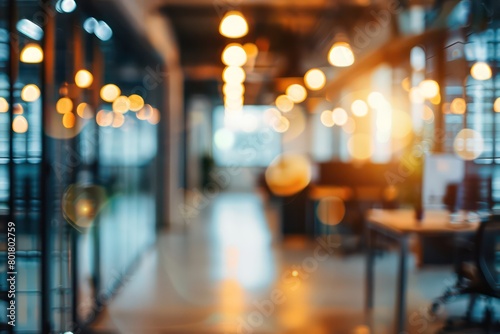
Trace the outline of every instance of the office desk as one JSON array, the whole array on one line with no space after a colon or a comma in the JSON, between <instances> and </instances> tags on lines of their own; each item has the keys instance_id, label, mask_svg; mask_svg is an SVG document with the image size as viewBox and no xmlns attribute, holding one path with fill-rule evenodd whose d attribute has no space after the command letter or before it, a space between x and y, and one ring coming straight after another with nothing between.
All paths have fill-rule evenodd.
<instances>
[{"instance_id":1,"label":"office desk","mask_svg":"<svg viewBox=\"0 0 500 334\"><path fill-rule=\"evenodd\" d=\"M448 211L426 211L422 221L417 221L413 209L384 210L376 209L368 211L366 218L366 227L367 253L365 291L366 295L365 308L368 311L373 308L374 280L374 242L377 235L383 235L392 239L398 243L399 247L399 262L395 312L396 334L404 333L406 321L406 311L407 269L407 260L409 253L409 237L413 234L426 235L441 235L451 233L469 233L477 229L478 224L471 224L459 226L454 226L450 225L450 219Z\"/></svg>"}]
</instances>

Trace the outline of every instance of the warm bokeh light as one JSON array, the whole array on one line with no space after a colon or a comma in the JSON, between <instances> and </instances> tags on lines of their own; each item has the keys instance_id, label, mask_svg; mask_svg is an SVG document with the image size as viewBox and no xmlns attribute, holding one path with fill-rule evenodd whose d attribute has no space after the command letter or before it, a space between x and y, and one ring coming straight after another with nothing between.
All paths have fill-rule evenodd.
<instances>
[{"instance_id":1,"label":"warm bokeh light","mask_svg":"<svg viewBox=\"0 0 500 334\"><path fill-rule=\"evenodd\" d=\"M344 217L346 210L344 201L340 197L330 197L324 198L319 201L316 210L316 214L320 222L327 225L336 225L340 223Z\"/></svg>"},{"instance_id":2,"label":"warm bokeh light","mask_svg":"<svg viewBox=\"0 0 500 334\"><path fill-rule=\"evenodd\" d=\"M325 110L321 113L320 118L321 122L324 126L329 127L333 127L335 123L333 119L333 112L330 110Z\"/></svg>"},{"instance_id":3,"label":"warm bokeh light","mask_svg":"<svg viewBox=\"0 0 500 334\"><path fill-rule=\"evenodd\" d=\"M424 108L422 115L422 119L427 123L432 123L434 120L435 116L433 111L429 106L425 105Z\"/></svg>"},{"instance_id":4,"label":"warm bokeh light","mask_svg":"<svg viewBox=\"0 0 500 334\"><path fill-rule=\"evenodd\" d=\"M243 49L244 49L246 53L248 58L253 58L257 57L259 51L257 46L253 43L247 43L243 45Z\"/></svg>"},{"instance_id":5,"label":"warm bokeh light","mask_svg":"<svg viewBox=\"0 0 500 334\"><path fill-rule=\"evenodd\" d=\"M411 86L411 79L408 77L407 77L403 79L401 83L402 87L405 91L410 92Z\"/></svg>"},{"instance_id":6,"label":"warm bokeh light","mask_svg":"<svg viewBox=\"0 0 500 334\"><path fill-rule=\"evenodd\" d=\"M270 189L275 195L282 196L291 196L303 190L311 182L311 165L309 159L305 156L297 154L283 154L275 159L266 170L265 177L267 183Z\"/></svg>"},{"instance_id":7,"label":"warm bokeh light","mask_svg":"<svg viewBox=\"0 0 500 334\"><path fill-rule=\"evenodd\" d=\"M244 82L246 78L246 76L245 72L241 67L233 66L229 66L224 69L222 76L224 82L232 84L240 84Z\"/></svg>"},{"instance_id":8,"label":"warm bokeh light","mask_svg":"<svg viewBox=\"0 0 500 334\"><path fill-rule=\"evenodd\" d=\"M381 92L374 91L369 94L367 100L370 107L374 109L380 108L384 106L388 103L383 94L379 93Z\"/></svg>"},{"instance_id":9,"label":"warm bokeh light","mask_svg":"<svg viewBox=\"0 0 500 334\"><path fill-rule=\"evenodd\" d=\"M409 98L412 103L417 104L421 104L425 102L425 98L422 93L419 87L412 87L409 92Z\"/></svg>"},{"instance_id":10,"label":"warm bokeh light","mask_svg":"<svg viewBox=\"0 0 500 334\"><path fill-rule=\"evenodd\" d=\"M288 112L292 110L294 106L294 102L286 95L281 95L277 97L275 101L276 106L280 111L284 112Z\"/></svg>"},{"instance_id":11,"label":"warm bokeh light","mask_svg":"<svg viewBox=\"0 0 500 334\"><path fill-rule=\"evenodd\" d=\"M28 131L28 122L24 116L19 115L14 118L12 125L12 129L14 132L22 134Z\"/></svg>"},{"instance_id":12,"label":"warm bokeh light","mask_svg":"<svg viewBox=\"0 0 500 334\"><path fill-rule=\"evenodd\" d=\"M273 130L277 132L278 133L284 133L288 130L290 126L290 122L287 118L283 116L279 116L279 117L273 120L272 124Z\"/></svg>"},{"instance_id":13,"label":"warm bokeh light","mask_svg":"<svg viewBox=\"0 0 500 334\"><path fill-rule=\"evenodd\" d=\"M228 11L223 18L220 24L219 29L220 34L226 37L231 38L240 38L244 36L248 33L248 25L246 20L244 16L240 12L236 11Z\"/></svg>"},{"instance_id":14,"label":"warm bokeh light","mask_svg":"<svg viewBox=\"0 0 500 334\"><path fill-rule=\"evenodd\" d=\"M25 86L24 86L21 92L21 99L26 102L33 102L39 99L41 93L39 87L33 84L29 84Z\"/></svg>"},{"instance_id":15,"label":"warm bokeh light","mask_svg":"<svg viewBox=\"0 0 500 334\"><path fill-rule=\"evenodd\" d=\"M153 108L153 111L149 118L147 120L150 124L155 125L159 123L161 119L161 115L158 109L157 108Z\"/></svg>"},{"instance_id":16,"label":"warm bokeh light","mask_svg":"<svg viewBox=\"0 0 500 334\"><path fill-rule=\"evenodd\" d=\"M120 88L117 86L113 84L108 84L104 86L103 86L100 91L100 96L103 101L111 103L112 102L120 96L121 92Z\"/></svg>"},{"instance_id":17,"label":"warm bokeh light","mask_svg":"<svg viewBox=\"0 0 500 334\"><path fill-rule=\"evenodd\" d=\"M361 133L357 134L353 134L348 142L348 149L349 153L354 159L361 160L365 160L371 157L373 153L373 144L371 139L369 135Z\"/></svg>"},{"instance_id":18,"label":"warm bokeh light","mask_svg":"<svg viewBox=\"0 0 500 334\"><path fill-rule=\"evenodd\" d=\"M441 96L442 95L438 94L437 95L433 97L430 99L429 100L432 104L437 105L439 105L441 102Z\"/></svg>"},{"instance_id":19,"label":"warm bokeh light","mask_svg":"<svg viewBox=\"0 0 500 334\"><path fill-rule=\"evenodd\" d=\"M113 111L119 113L123 113L121 114L128 112L128 111L130 107L130 102L127 96L121 96L117 98L116 98L112 105L112 107Z\"/></svg>"},{"instance_id":20,"label":"warm bokeh light","mask_svg":"<svg viewBox=\"0 0 500 334\"><path fill-rule=\"evenodd\" d=\"M460 131L455 138L454 143L454 150L457 155L461 158L465 160L473 160L479 157L482 153L484 149L484 141L482 135L478 131L471 129L466 128Z\"/></svg>"},{"instance_id":21,"label":"warm bokeh light","mask_svg":"<svg viewBox=\"0 0 500 334\"><path fill-rule=\"evenodd\" d=\"M225 83L222 88L222 91L225 96L231 98L239 97L243 96L245 92L245 88L243 84L233 84Z\"/></svg>"},{"instance_id":22,"label":"warm bokeh light","mask_svg":"<svg viewBox=\"0 0 500 334\"><path fill-rule=\"evenodd\" d=\"M320 70L318 69L309 69L311 70L307 71L304 77L304 81L308 89L315 91L317 90L321 90L325 85L326 81L326 77L324 73Z\"/></svg>"},{"instance_id":23,"label":"warm bokeh light","mask_svg":"<svg viewBox=\"0 0 500 334\"><path fill-rule=\"evenodd\" d=\"M458 114L460 115L465 113L467 108L467 105L465 99L458 97L460 98L457 98L453 99L450 105L450 109L453 114Z\"/></svg>"},{"instance_id":24,"label":"warm bokeh light","mask_svg":"<svg viewBox=\"0 0 500 334\"><path fill-rule=\"evenodd\" d=\"M500 98L496 98L495 102L494 103L493 108L495 112L500 112ZM2 109L0 106L0 113ZM1 102L0 105L1 107Z\"/></svg>"},{"instance_id":25,"label":"warm bokeh light","mask_svg":"<svg viewBox=\"0 0 500 334\"><path fill-rule=\"evenodd\" d=\"M363 117L367 115L368 111L368 107L366 103L362 100L356 100L352 103L351 108L352 114L358 117Z\"/></svg>"},{"instance_id":26,"label":"warm bokeh light","mask_svg":"<svg viewBox=\"0 0 500 334\"><path fill-rule=\"evenodd\" d=\"M21 52L20 57L21 62L33 64L40 63L43 61L44 57L43 51L41 47L37 44L33 43L29 43L23 48Z\"/></svg>"},{"instance_id":27,"label":"warm bokeh light","mask_svg":"<svg viewBox=\"0 0 500 334\"><path fill-rule=\"evenodd\" d=\"M281 117L281 114L279 110L275 108L268 108L263 114L263 119L266 124L271 125Z\"/></svg>"},{"instance_id":28,"label":"warm bokeh light","mask_svg":"<svg viewBox=\"0 0 500 334\"><path fill-rule=\"evenodd\" d=\"M9 104L5 98L1 97L0 98L0 113L3 113L8 112L9 108Z\"/></svg>"},{"instance_id":29,"label":"warm bokeh light","mask_svg":"<svg viewBox=\"0 0 500 334\"><path fill-rule=\"evenodd\" d=\"M76 122L76 118L74 114L72 112L68 112L64 114L62 119L62 123L65 128L70 129L74 127Z\"/></svg>"},{"instance_id":30,"label":"warm bokeh light","mask_svg":"<svg viewBox=\"0 0 500 334\"><path fill-rule=\"evenodd\" d=\"M487 63L483 62L476 62L472 67L470 72L472 77L477 80L483 81L486 80L490 79L492 76L492 72L491 68Z\"/></svg>"},{"instance_id":31,"label":"warm bokeh light","mask_svg":"<svg viewBox=\"0 0 500 334\"><path fill-rule=\"evenodd\" d=\"M346 67L351 66L354 62L355 58L352 50L349 44L345 42L336 42L331 48L328 55L328 60L331 65L338 67Z\"/></svg>"},{"instance_id":32,"label":"warm bokeh light","mask_svg":"<svg viewBox=\"0 0 500 334\"><path fill-rule=\"evenodd\" d=\"M96 118L96 122L99 126L103 127L107 127L111 125L112 125L114 117L113 116L113 112L111 111L101 110L97 113Z\"/></svg>"},{"instance_id":33,"label":"warm bokeh light","mask_svg":"<svg viewBox=\"0 0 500 334\"><path fill-rule=\"evenodd\" d=\"M228 66L237 66L242 67L247 61L247 55L245 51L241 45L237 43L232 43L227 45L222 54L221 58L223 63Z\"/></svg>"},{"instance_id":34,"label":"warm bokeh light","mask_svg":"<svg viewBox=\"0 0 500 334\"><path fill-rule=\"evenodd\" d=\"M152 106L148 104L145 104L143 108L140 111L136 113L136 117L140 120L147 120L150 118L154 111Z\"/></svg>"},{"instance_id":35,"label":"warm bokeh light","mask_svg":"<svg viewBox=\"0 0 500 334\"><path fill-rule=\"evenodd\" d=\"M77 115L82 118L85 119L91 119L94 115L93 111L91 107L91 106L86 103L80 103L77 107Z\"/></svg>"},{"instance_id":36,"label":"warm bokeh light","mask_svg":"<svg viewBox=\"0 0 500 334\"><path fill-rule=\"evenodd\" d=\"M144 99L140 96L136 94L135 94L128 96L129 104L130 104L129 109L134 112L136 112L142 109L144 105Z\"/></svg>"},{"instance_id":37,"label":"warm bokeh light","mask_svg":"<svg viewBox=\"0 0 500 334\"><path fill-rule=\"evenodd\" d=\"M15 105L14 103L13 110L13 114L16 115L22 115L24 113L24 109L22 105L20 103L16 103Z\"/></svg>"},{"instance_id":38,"label":"warm bokeh light","mask_svg":"<svg viewBox=\"0 0 500 334\"><path fill-rule=\"evenodd\" d=\"M92 85L93 81L93 75L87 70L82 69L77 72L75 76L75 84L80 88L88 88Z\"/></svg>"},{"instance_id":39,"label":"warm bokeh light","mask_svg":"<svg viewBox=\"0 0 500 334\"><path fill-rule=\"evenodd\" d=\"M332 112L332 118L335 124L339 126L341 126L345 125L348 120L348 117L347 113L344 109L340 108L335 108Z\"/></svg>"},{"instance_id":40,"label":"warm bokeh light","mask_svg":"<svg viewBox=\"0 0 500 334\"><path fill-rule=\"evenodd\" d=\"M436 97L439 93L439 89L440 89L439 85L435 80L431 80L429 79L427 80L423 80L419 85L420 92L423 97L429 99Z\"/></svg>"},{"instance_id":41,"label":"warm bokeh light","mask_svg":"<svg viewBox=\"0 0 500 334\"><path fill-rule=\"evenodd\" d=\"M307 92L305 88L302 85L298 84L291 84L286 90L286 95L295 103L300 103L304 101L307 97Z\"/></svg>"},{"instance_id":42,"label":"warm bokeh light","mask_svg":"<svg viewBox=\"0 0 500 334\"><path fill-rule=\"evenodd\" d=\"M113 112L113 116L112 127L115 128L119 128L123 125L125 121L125 115L124 117L123 113L117 112Z\"/></svg>"},{"instance_id":43,"label":"warm bokeh light","mask_svg":"<svg viewBox=\"0 0 500 334\"><path fill-rule=\"evenodd\" d=\"M73 103L71 99L67 97L63 97L59 99L56 104L56 111L61 114L64 114L72 111L73 109Z\"/></svg>"}]
</instances>

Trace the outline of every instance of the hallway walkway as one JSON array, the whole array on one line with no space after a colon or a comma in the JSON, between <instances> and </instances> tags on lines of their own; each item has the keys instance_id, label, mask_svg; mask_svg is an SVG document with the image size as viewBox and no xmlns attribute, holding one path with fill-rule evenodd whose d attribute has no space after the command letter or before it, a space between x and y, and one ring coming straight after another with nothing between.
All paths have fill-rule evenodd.
<instances>
[{"instance_id":1,"label":"hallway walkway","mask_svg":"<svg viewBox=\"0 0 500 334\"><path fill-rule=\"evenodd\" d=\"M243 193L223 193L216 197L209 206L194 221L183 228L175 229L161 236L157 246L145 255L139 267L102 314L94 326L96 333L152 334L169 333L215 333L219 334L242 333L324 334L329 333L363 334L370 333L391 333L392 327L396 258L393 253L378 260L376 272L376 305L371 332L363 312L364 260L362 254L348 256L330 255L324 250L329 247L326 242L294 240L280 241L277 235L276 214L272 209L266 208L258 195ZM424 310L433 296L437 296L452 281L450 271L445 269L416 269L411 261L409 301L414 333L426 333L435 324L428 320Z\"/></svg>"}]
</instances>

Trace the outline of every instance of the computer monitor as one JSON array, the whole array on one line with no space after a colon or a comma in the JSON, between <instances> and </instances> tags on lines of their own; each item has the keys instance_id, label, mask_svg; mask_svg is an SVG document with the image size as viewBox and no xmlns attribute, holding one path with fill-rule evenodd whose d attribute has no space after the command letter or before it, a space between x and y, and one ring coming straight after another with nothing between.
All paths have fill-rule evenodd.
<instances>
[{"instance_id":1,"label":"computer monitor","mask_svg":"<svg viewBox=\"0 0 500 334\"><path fill-rule=\"evenodd\" d=\"M422 201L424 209L439 209L444 207L443 200L446 193L447 184L459 183L463 181L465 173L465 162L453 154L427 154L424 160Z\"/></svg>"}]
</instances>

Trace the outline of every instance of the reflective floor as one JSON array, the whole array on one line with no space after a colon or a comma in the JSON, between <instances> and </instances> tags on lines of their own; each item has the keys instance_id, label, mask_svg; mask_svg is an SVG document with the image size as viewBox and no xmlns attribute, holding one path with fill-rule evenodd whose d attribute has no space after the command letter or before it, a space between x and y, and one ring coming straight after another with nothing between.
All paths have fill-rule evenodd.
<instances>
[{"instance_id":1,"label":"reflective floor","mask_svg":"<svg viewBox=\"0 0 500 334\"><path fill-rule=\"evenodd\" d=\"M395 254L388 254L377 260L376 275L376 306L373 315L366 316L363 311L364 259L362 254L346 255L330 255L325 251L333 246L325 242L296 239L282 241L278 239L277 211L264 203L258 195L247 193L219 194L206 209L190 224L175 228L161 236L157 246L145 255L141 264L94 324L95 333L313 333L391 333L392 328L397 259ZM439 295L452 280L450 268L435 268L417 269L412 259L409 283L409 322L412 326L409 333L431 333L441 322L427 317L426 309L431 299ZM454 307L462 309L463 304Z\"/></svg>"}]
</instances>

